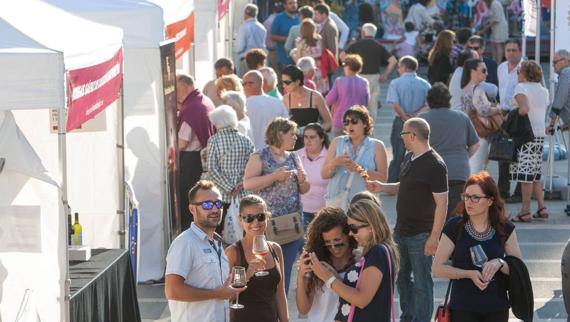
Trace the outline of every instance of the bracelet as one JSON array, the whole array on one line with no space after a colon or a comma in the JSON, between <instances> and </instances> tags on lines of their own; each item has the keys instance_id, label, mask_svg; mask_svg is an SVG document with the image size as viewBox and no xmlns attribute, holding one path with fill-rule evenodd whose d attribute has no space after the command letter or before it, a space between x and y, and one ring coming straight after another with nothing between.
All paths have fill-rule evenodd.
<instances>
[{"instance_id":1,"label":"bracelet","mask_svg":"<svg viewBox=\"0 0 570 322\"><path fill-rule=\"evenodd\" d=\"M327 288L331 288L332 287L332 283L336 280L336 278L334 275L332 276L327 280L325 284Z\"/></svg>"},{"instance_id":2,"label":"bracelet","mask_svg":"<svg viewBox=\"0 0 570 322\"><path fill-rule=\"evenodd\" d=\"M505 261L503 259L499 258L497 258L499 262L501 265L499 268L499 270L502 269L505 264Z\"/></svg>"}]
</instances>

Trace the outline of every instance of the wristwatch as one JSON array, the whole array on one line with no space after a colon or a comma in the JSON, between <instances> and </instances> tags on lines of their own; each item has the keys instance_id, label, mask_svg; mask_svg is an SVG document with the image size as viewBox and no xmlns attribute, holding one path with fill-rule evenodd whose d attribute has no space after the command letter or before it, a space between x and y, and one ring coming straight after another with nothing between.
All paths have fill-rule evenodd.
<instances>
[{"instance_id":1,"label":"wristwatch","mask_svg":"<svg viewBox=\"0 0 570 322\"><path fill-rule=\"evenodd\" d=\"M502 267L505 265L505 261L503 259L499 258L497 258L499 262L501 265L499 268L499 270L503 268Z\"/></svg>"},{"instance_id":2,"label":"wristwatch","mask_svg":"<svg viewBox=\"0 0 570 322\"><path fill-rule=\"evenodd\" d=\"M332 276L326 281L325 285L327 288L331 288L332 287L332 283L336 280L336 277L334 276Z\"/></svg>"}]
</instances>

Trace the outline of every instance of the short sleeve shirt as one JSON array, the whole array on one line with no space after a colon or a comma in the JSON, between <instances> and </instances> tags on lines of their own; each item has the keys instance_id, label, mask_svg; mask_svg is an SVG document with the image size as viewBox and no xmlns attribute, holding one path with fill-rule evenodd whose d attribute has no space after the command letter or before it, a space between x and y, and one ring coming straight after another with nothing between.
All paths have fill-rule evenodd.
<instances>
[{"instance_id":1,"label":"short sleeve shirt","mask_svg":"<svg viewBox=\"0 0 570 322\"><path fill-rule=\"evenodd\" d=\"M353 321L372 322L389 322L391 315L391 292L394 288L394 279L391 275L391 268L393 271L393 261L390 268L389 259L386 252L389 249L382 245L374 245L364 256L364 270L368 267L376 267L382 274L382 279L379 287L371 301L365 308L361 309L356 307ZM352 287L356 287L361 268L358 261L356 264L349 268L344 278L344 283ZM335 320L342 321L347 321L350 310L350 304L340 297L339 305L339 309Z\"/></svg>"},{"instance_id":2,"label":"short sleeve shirt","mask_svg":"<svg viewBox=\"0 0 570 322\"><path fill-rule=\"evenodd\" d=\"M506 287L506 277L503 273L499 272L495 274L494 281L490 282L487 288L483 291L479 290L470 279L453 280L452 285L452 290L450 296L450 308L454 310L461 310L473 312L489 312L506 310L509 306L507 298ZM470 270L480 270L472 262L469 249L477 244L481 245L489 260L505 257L505 249L498 232L491 239L484 241L478 241L472 238L461 223L462 217L458 216L450 219L443 228L443 232L455 245L453 257L453 266L461 269ZM507 221L503 228L505 241L510 237L515 227L512 222Z\"/></svg>"},{"instance_id":3,"label":"short sleeve shirt","mask_svg":"<svg viewBox=\"0 0 570 322\"><path fill-rule=\"evenodd\" d=\"M371 37L366 37L361 40L356 42L348 47L345 51L348 53L352 53L357 54L361 56L363 61L362 74L378 74L380 71L380 67L388 65L388 60L392 55L380 44L376 40Z\"/></svg>"},{"instance_id":4,"label":"short sleeve shirt","mask_svg":"<svg viewBox=\"0 0 570 322\"><path fill-rule=\"evenodd\" d=\"M227 258L223 250L221 242L217 241L212 245L207 236L199 227L192 223L191 227L178 236L171 244L166 259L167 263L165 275L178 275L185 279L184 283L195 288L208 289L213 289L221 287L228 276L229 266ZM223 322L229 321L229 304L227 300L210 300L195 302L188 302L169 300L169 307L173 321L187 322L200 320L204 321Z\"/></svg>"},{"instance_id":5,"label":"short sleeve shirt","mask_svg":"<svg viewBox=\"0 0 570 322\"><path fill-rule=\"evenodd\" d=\"M400 183L396 207L397 213L397 220L395 229L398 234L402 236L413 236L421 233L430 232L433 226L436 205L432 194L437 194L446 193L448 189L447 167L439 154L432 149L412 160L412 152L405 156L401 166L400 177Z\"/></svg>"}]
</instances>

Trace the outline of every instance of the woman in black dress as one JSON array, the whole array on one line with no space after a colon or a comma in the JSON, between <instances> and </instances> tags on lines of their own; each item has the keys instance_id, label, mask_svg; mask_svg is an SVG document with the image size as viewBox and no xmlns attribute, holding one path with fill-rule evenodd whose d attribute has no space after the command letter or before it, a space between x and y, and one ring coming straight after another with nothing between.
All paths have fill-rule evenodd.
<instances>
[{"instance_id":1,"label":"woman in black dress","mask_svg":"<svg viewBox=\"0 0 570 322\"><path fill-rule=\"evenodd\" d=\"M454 68L451 62L451 54L455 39L455 33L450 30L443 30L437 35L437 39L433 47L430 51L428 57L429 68L428 69L428 79L431 85L437 82L442 82L447 85L454 71Z\"/></svg>"}]
</instances>

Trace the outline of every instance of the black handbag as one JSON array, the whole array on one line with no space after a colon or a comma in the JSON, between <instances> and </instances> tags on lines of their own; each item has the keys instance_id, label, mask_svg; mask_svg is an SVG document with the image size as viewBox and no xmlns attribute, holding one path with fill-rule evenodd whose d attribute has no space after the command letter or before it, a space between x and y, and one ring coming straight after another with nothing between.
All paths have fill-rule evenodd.
<instances>
[{"instance_id":1,"label":"black handbag","mask_svg":"<svg viewBox=\"0 0 570 322\"><path fill-rule=\"evenodd\" d=\"M517 151L514 144L513 140L509 138L503 133L500 132L493 135L489 138L490 149L488 157L489 160L511 162L516 161L517 157Z\"/></svg>"}]
</instances>

